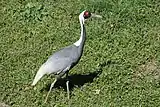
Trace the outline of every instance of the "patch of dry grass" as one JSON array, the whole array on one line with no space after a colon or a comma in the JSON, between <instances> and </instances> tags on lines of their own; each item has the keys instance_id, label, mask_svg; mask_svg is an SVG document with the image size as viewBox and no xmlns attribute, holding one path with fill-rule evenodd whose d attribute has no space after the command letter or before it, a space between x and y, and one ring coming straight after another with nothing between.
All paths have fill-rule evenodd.
<instances>
[{"instance_id":1,"label":"patch of dry grass","mask_svg":"<svg viewBox=\"0 0 160 107\"><path fill-rule=\"evenodd\" d=\"M0 103L0 107L9 107L9 105L7 105L4 103Z\"/></svg>"},{"instance_id":2,"label":"patch of dry grass","mask_svg":"<svg viewBox=\"0 0 160 107\"><path fill-rule=\"evenodd\" d=\"M136 78L144 78L149 76L153 78L151 79L160 80L160 68L157 63L159 63L155 60L153 59L148 62L139 66L137 70L134 75Z\"/></svg>"}]
</instances>

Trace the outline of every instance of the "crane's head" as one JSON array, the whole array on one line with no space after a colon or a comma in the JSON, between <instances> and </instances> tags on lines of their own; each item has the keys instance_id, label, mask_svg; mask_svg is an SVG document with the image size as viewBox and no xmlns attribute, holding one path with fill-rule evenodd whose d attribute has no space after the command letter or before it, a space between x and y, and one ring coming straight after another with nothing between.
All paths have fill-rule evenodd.
<instances>
[{"instance_id":1,"label":"crane's head","mask_svg":"<svg viewBox=\"0 0 160 107\"><path fill-rule=\"evenodd\" d=\"M82 12L79 16L80 22L81 20L84 25L84 21L92 17L102 18L102 16L98 15L95 14L85 10L85 11Z\"/></svg>"}]
</instances>

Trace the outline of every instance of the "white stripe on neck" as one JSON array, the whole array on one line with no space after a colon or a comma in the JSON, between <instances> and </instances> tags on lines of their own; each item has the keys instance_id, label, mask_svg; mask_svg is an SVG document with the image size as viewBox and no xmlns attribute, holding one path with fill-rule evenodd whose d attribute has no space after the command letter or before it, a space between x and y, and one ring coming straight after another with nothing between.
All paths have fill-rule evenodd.
<instances>
[{"instance_id":1,"label":"white stripe on neck","mask_svg":"<svg viewBox=\"0 0 160 107\"><path fill-rule=\"evenodd\" d=\"M83 15L85 11L84 11L79 15L79 19L81 27L81 35L79 40L74 43L74 45L79 46L80 46L80 45L82 41L83 33L83 29L84 19Z\"/></svg>"},{"instance_id":2,"label":"white stripe on neck","mask_svg":"<svg viewBox=\"0 0 160 107\"><path fill-rule=\"evenodd\" d=\"M74 43L74 45L79 46L80 46L80 45L82 41L82 35L79 40Z\"/></svg>"}]
</instances>

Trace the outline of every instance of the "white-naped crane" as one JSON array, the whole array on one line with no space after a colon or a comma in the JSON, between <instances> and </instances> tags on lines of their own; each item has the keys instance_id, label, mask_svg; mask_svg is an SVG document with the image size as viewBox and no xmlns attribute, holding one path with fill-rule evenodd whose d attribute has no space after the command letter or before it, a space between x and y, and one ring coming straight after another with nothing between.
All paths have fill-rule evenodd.
<instances>
[{"instance_id":1,"label":"white-naped crane","mask_svg":"<svg viewBox=\"0 0 160 107\"><path fill-rule=\"evenodd\" d=\"M69 78L68 77L69 70L73 68L79 61L81 57L83 52L83 48L85 43L86 37L86 32L84 24L86 20L90 18L91 17L96 17L101 18L101 16L91 13L90 12L85 10L79 15L79 19L81 28L81 32L79 40L77 41L73 44L63 48L56 52L48 58L48 59L39 69L33 81L32 86L36 85L37 82L46 74L53 74L55 75L55 79L53 83L51 85L48 93L46 97L45 102L47 101L49 95L57 80L61 78L64 74L66 74L66 78ZM66 84L67 88L68 99L70 98L69 85L69 80L67 79Z\"/></svg>"}]
</instances>

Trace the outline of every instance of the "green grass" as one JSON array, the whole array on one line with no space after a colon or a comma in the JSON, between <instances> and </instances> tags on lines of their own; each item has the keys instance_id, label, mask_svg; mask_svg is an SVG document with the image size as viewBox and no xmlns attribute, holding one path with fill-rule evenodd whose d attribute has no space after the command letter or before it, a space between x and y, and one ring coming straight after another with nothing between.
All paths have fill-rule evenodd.
<instances>
[{"instance_id":1,"label":"green grass","mask_svg":"<svg viewBox=\"0 0 160 107\"><path fill-rule=\"evenodd\" d=\"M140 106L145 107L160 107L160 26L160 2L157 0L86 0L79 1L73 0L25 0L1 0L0 3L0 78L0 101L14 107L37 107L41 106L46 107L63 107L67 106L76 107L119 107L123 106L128 107L136 107ZM87 38L83 56L77 66L70 71L70 75L81 75L77 84L73 84L71 94L71 99L67 101L67 93L63 87L55 88L50 95L47 104L42 105L46 95L49 84L53 82L54 78L50 76L46 76L33 88L28 88L30 85L38 69L41 65L53 52L78 40L80 33L80 27L78 17L80 11L85 9L103 16L101 20L93 19L86 22ZM92 76L91 74L96 72L101 71L98 75L90 81L86 79L84 75ZM62 86L66 84L61 84Z\"/></svg>"}]
</instances>

